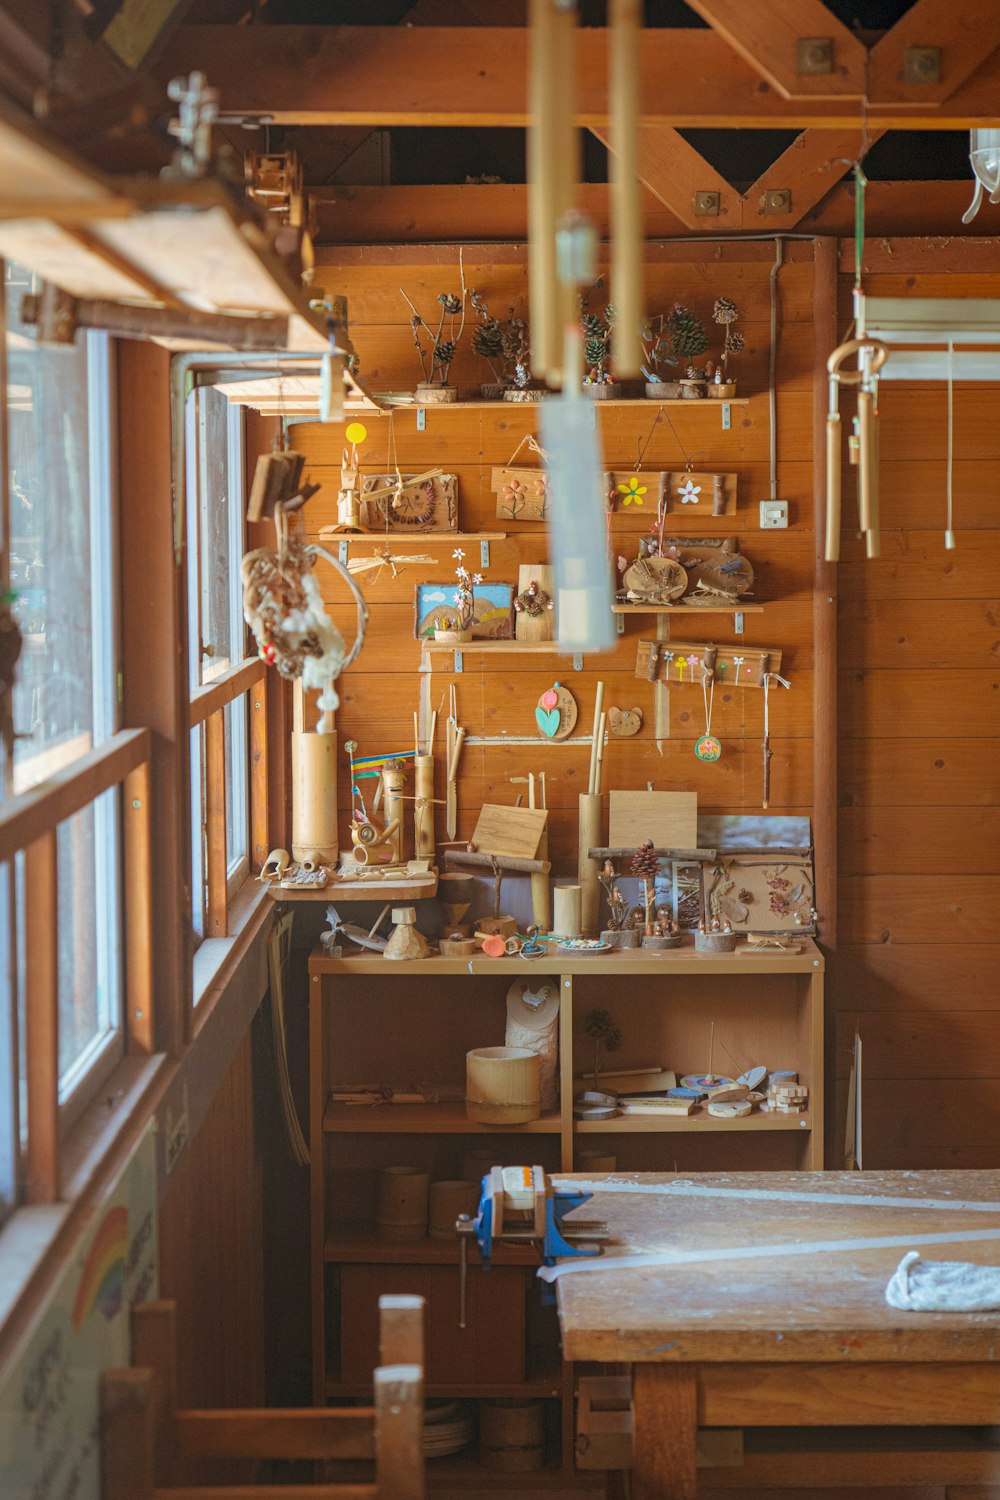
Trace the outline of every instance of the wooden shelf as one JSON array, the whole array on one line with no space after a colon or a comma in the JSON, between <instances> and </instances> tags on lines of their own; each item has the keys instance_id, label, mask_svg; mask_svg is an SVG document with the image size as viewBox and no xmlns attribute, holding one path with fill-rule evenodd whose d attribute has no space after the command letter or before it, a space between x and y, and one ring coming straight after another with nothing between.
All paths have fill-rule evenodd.
<instances>
[{"instance_id":1,"label":"wooden shelf","mask_svg":"<svg viewBox=\"0 0 1000 1500\"><path fill-rule=\"evenodd\" d=\"M366 533L342 532L330 527L322 527L316 535L321 543L372 544L391 543L392 547L409 545L416 546L431 542L457 543L507 540L507 532L484 532L468 533L449 531L404 532L374 530Z\"/></svg>"},{"instance_id":2,"label":"wooden shelf","mask_svg":"<svg viewBox=\"0 0 1000 1500\"><path fill-rule=\"evenodd\" d=\"M612 612L617 615L673 615L702 616L700 615L763 613L765 607L761 604L745 604L735 602L725 605L702 606L666 604L662 605L649 605L633 603L622 603L613 605Z\"/></svg>"},{"instance_id":3,"label":"wooden shelf","mask_svg":"<svg viewBox=\"0 0 1000 1500\"><path fill-rule=\"evenodd\" d=\"M554 641L519 641L511 639L477 640L455 643L439 642L424 638L421 642L426 652L434 654L458 654L462 655L505 654L560 655L569 657L585 654Z\"/></svg>"},{"instance_id":4,"label":"wooden shelf","mask_svg":"<svg viewBox=\"0 0 1000 1500\"><path fill-rule=\"evenodd\" d=\"M584 1134L615 1133L627 1134L684 1132L699 1133L734 1132L812 1131L811 1117L808 1112L800 1114L779 1112L762 1114L757 1111L748 1116L726 1119L710 1116L703 1110L689 1116L676 1116L660 1118L645 1116L620 1116L604 1121L574 1121L574 1133Z\"/></svg>"},{"instance_id":5,"label":"wooden shelf","mask_svg":"<svg viewBox=\"0 0 1000 1500\"><path fill-rule=\"evenodd\" d=\"M537 1377L518 1383L486 1385L464 1382L457 1384L426 1383L423 1395L427 1398L444 1398L470 1400L512 1397L537 1397L556 1400L562 1396L562 1373L560 1368L549 1377ZM328 1378L325 1383L325 1393L328 1400L334 1401L359 1398L371 1400L372 1383L345 1383ZM456 1278L456 1318L458 1295Z\"/></svg>"},{"instance_id":6,"label":"wooden shelf","mask_svg":"<svg viewBox=\"0 0 1000 1500\"><path fill-rule=\"evenodd\" d=\"M272 899L279 902L329 901L350 902L408 902L433 898L438 891L438 875L436 873L425 879L402 882L365 880L353 881L330 881L326 886L297 889L283 887L272 881L267 888Z\"/></svg>"},{"instance_id":7,"label":"wooden shelf","mask_svg":"<svg viewBox=\"0 0 1000 1500\"><path fill-rule=\"evenodd\" d=\"M328 1101L323 1116L323 1130L330 1133L477 1134L558 1134L561 1123L559 1113L551 1113L521 1125L491 1125L468 1120L463 1101L434 1104L390 1104L379 1106L334 1104Z\"/></svg>"},{"instance_id":8,"label":"wooden shelf","mask_svg":"<svg viewBox=\"0 0 1000 1500\"><path fill-rule=\"evenodd\" d=\"M373 1225L368 1224L352 1225L345 1224L332 1229L324 1243L324 1259L330 1262L358 1264L458 1265L459 1247L457 1235L447 1239L425 1237L410 1241L392 1241L379 1236ZM493 1260L496 1265L519 1265L536 1267L541 1263L535 1247L525 1244L505 1244L498 1242L494 1248Z\"/></svg>"},{"instance_id":9,"label":"wooden shelf","mask_svg":"<svg viewBox=\"0 0 1000 1500\"><path fill-rule=\"evenodd\" d=\"M744 948L729 954L701 954L694 950L693 939L679 948L665 951L630 950L589 957L570 958L555 951L529 964L518 958L431 958L398 963L374 953L332 957L315 950L308 963L312 974L396 974L402 977L425 974L440 975L504 975L521 978L535 966L540 973L601 977L612 975L643 975L647 980L655 976L765 973L778 974L822 972L826 964L813 939L802 937L800 953L748 954ZM385 1106L389 1108L427 1108L419 1106Z\"/></svg>"},{"instance_id":10,"label":"wooden shelf","mask_svg":"<svg viewBox=\"0 0 1000 1500\"><path fill-rule=\"evenodd\" d=\"M428 1488L461 1489L465 1491L495 1490L507 1495L512 1494L512 1474L485 1469L474 1459L475 1445L474 1440L469 1448L443 1458L426 1460L426 1473ZM606 1475L599 1471L574 1473L565 1471L555 1463L547 1463L540 1469L517 1474L518 1489L571 1491L605 1496Z\"/></svg>"},{"instance_id":11,"label":"wooden shelf","mask_svg":"<svg viewBox=\"0 0 1000 1500\"><path fill-rule=\"evenodd\" d=\"M545 401L506 402L502 400L462 399L452 402L425 404L403 398L394 393L380 392L374 394L380 402L397 410L413 409L434 413L453 411L457 409L498 410L506 414L525 408L532 409L544 405ZM750 398L743 397L726 400L712 397L698 398L674 398L661 400L639 396L601 399L588 398L597 408L618 407L645 407L652 410L660 406L674 408L719 410L725 406L748 406Z\"/></svg>"}]
</instances>

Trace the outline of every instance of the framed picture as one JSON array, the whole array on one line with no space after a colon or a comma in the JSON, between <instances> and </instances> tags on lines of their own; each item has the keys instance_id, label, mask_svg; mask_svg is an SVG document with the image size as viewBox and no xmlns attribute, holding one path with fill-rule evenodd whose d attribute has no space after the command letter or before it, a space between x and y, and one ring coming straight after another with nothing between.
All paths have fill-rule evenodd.
<instances>
[{"instance_id":1,"label":"framed picture","mask_svg":"<svg viewBox=\"0 0 1000 1500\"><path fill-rule=\"evenodd\" d=\"M475 586L472 637L478 639L510 639L514 636L513 619L513 585L504 583L486 582ZM437 623L447 617L454 617L456 584L452 581L417 584L415 592L415 637L419 640L432 638Z\"/></svg>"},{"instance_id":2,"label":"framed picture","mask_svg":"<svg viewBox=\"0 0 1000 1500\"><path fill-rule=\"evenodd\" d=\"M374 531L402 532L447 531L455 530L457 525L457 477L452 474L441 474L414 484L412 476L403 475L403 488L397 493L392 493L397 477L393 474L374 474L364 476L361 494L361 520Z\"/></svg>"}]
</instances>

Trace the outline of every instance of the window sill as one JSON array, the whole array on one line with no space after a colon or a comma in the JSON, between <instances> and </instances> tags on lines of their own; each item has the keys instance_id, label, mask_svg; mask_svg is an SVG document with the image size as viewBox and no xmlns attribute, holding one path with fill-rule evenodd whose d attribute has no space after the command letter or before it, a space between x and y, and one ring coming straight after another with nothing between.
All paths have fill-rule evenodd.
<instances>
[{"instance_id":1,"label":"window sill","mask_svg":"<svg viewBox=\"0 0 1000 1500\"><path fill-rule=\"evenodd\" d=\"M268 900L266 889L255 877L248 877L228 907L230 933L226 938L209 938L202 941L194 955L193 978L194 1014L192 1032L197 1033L235 968L256 936L273 919L274 905Z\"/></svg>"}]
</instances>

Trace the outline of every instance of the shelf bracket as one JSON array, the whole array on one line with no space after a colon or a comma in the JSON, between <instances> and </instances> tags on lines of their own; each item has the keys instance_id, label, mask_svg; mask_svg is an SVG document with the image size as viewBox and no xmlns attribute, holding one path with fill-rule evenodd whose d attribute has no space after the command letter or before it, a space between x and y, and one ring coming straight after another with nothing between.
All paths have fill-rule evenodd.
<instances>
[{"instance_id":1,"label":"shelf bracket","mask_svg":"<svg viewBox=\"0 0 1000 1500\"><path fill-rule=\"evenodd\" d=\"M572 663L574 671L582 671L584 665L582 653L578 652L573 654Z\"/></svg>"},{"instance_id":2,"label":"shelf bracket","mask_svg":"<svg viewBox=\"0 0 1000 1500\"><path fill-rule=\"evenodd\" d=\"M741 610L734 613L734 630L736 634L743 634L745 626L744 614Z\"/></svg>"},{"instance_id":3,"label":"shelf bracket","mask_svg":"<svg viewBox=\"0 0 1000 1500\"><path fill-rule=\"evenodd\" d=\"M453 669L455 674L461 674L464 669L464 657L461 651L456 650L454 654L454 664Z\"/></svg>"},{"instance_id":4,"label":"shelf bracket","mask_svg":"<svg viewBox=\"0 0 1000 1500\"><path fill-rule=\"evenodd\" d=\"M426 408L418 406L416 414L416 431L424 431L426 428Z\"/></svg>"},{"instance_id":5,"label":"shelf bracket","mask_svg":"<svg viewBox=\"0 0 1000 1500\"><path fill-rule=\"evenodd\" d=\"M488 568L490 564L490 544L488 539L482 539L480 542L480 566L483 568Z\"/></svg>"},{"instance_id":6,"label":"shelf bracket","mask_svg":"<svg viewBox=\"0 0 1000 1500\"><path fill-rule=\"evenodd\" d=\"M721 418L722 430L731 430L731 405L727 402L722 403Z\"/></svg>"},{"instance_id":7,"label":"shelf bracket","mask_svg":"<svg viewBox=\"0 0 1000 1500\"><path fill-rule=\"evenodd\" d=\"M625 635L625 619L623 615L615 615L616 633L620 636Z\"/></svg>"},{"instance_id":8,"label":"shelf bracket","mask_svg":"<svg viewBox=\"0 0 1000 1500\"><path fill-rule=\"evenodd\" d=\"M338 551L338 558L340 563L346 566L348 561L349 547L349 541L345 538L340 541Z\"/></svg>"}]
</instances>

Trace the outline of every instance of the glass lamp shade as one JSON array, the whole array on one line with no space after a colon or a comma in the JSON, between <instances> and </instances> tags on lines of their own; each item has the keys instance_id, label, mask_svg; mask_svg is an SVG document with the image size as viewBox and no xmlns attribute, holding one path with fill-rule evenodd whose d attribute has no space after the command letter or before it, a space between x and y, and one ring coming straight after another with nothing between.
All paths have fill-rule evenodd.
<instances>
[{"instance_id":1,"label":"glass lamp shade","mask_svg":"<svg viewBox=\"0 0 1000 1500\"><path fill-rule=\"evenodd\" d=\"M974 219L981 205L984 191L989 194L991 203L1000 202L1000 129L973 129L970 133L970 161L976 180L974 196L969 208L963 216L962 223L969 223Z\"/></svg>"}]
</instances>

